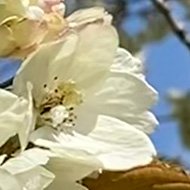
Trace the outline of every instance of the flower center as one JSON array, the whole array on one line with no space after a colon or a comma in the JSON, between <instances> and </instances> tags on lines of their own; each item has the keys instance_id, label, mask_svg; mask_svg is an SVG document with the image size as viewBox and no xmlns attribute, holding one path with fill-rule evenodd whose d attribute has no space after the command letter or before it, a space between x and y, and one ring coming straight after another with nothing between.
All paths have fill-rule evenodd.
<instances>
[{"instance_id":1,"label":"flower center","mask_svg":"<svg viewBox=\"0 0 190 190\"><path fill-rule=\"evenodd\" d=\"M38 109L39 110L37 123L39 127L44 125L48 125L52 127L57 129L62 130L66 128L72 129L72 127L76 125L75 124L77 117L75 113L75 108L82 103L82 95L81 91L77 88L77 86L75 82L70 80L68 81L62 82L58 81L58 77L55 77L53 83L49 86L46 84L44 84L44 89L45 93L43 98L41 104Z\"/></svg>"}]
</instances>

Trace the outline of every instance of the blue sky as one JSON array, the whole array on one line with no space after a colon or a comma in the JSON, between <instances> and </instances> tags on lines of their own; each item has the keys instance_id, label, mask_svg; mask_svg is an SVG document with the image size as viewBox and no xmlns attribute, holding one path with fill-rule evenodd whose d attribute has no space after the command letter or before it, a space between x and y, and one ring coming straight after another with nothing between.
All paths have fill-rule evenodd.
<instances>
[{"instance_id":1,"label":"blue sky","mask_svg":"<svg viewBox=\"0 0 190 190\"><path fill-rule=\"evenodd\" d=\"M168 90L176 88L177 89L183 90L187 91L190 87L190 53L182 43L172 34L170 34L161 41L157 43L152 43L146 46L147 63L148 75L148 79L151 84L157 89L160 95L160 99L157 106L156 105L153 109L157 116L168 115L171 110L169 105L167 101L166 102L166 97ZM181 158L185 163L190 164L190 152L184 147L180 138L179 131L179 126L175 122L167 123L161 123L157 130L152 136L153 141L154 141L158 151L166 156L177 157Z\"/></svg>"},{"instance_id":2,"label":"blue sky","mask_svg":"<svg viewBox=\"0 0 190 190\"><path fill-rule=\"evenodd\" d=\"M19 67L20 63L20 61L11 60L5 59L0 59L0 82L6 81L7 79L11 78L14 73L16 72Z\"/></svg>"}]
</instances>

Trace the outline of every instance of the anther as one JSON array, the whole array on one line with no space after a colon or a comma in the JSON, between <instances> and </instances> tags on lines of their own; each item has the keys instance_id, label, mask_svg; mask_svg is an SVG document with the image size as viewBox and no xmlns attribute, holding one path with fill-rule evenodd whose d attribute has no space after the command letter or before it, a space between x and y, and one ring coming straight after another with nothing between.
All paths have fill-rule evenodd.
<instances>
[{"instance_id":1,"label":"anther","mask_svg":"<svg viewBox=\"0 0 190 190\"><path fill-rule=\"evenodd\" d=\"M73 113L69 113L69 116L73 116L75 114Z\"/></svg>"},{"instance_id":2,"label":"anther","mask_svg":"<svg viewBox=\"0 0 190 190\"><path fill-rule=\"evenodd\" d=\"M74 110L74 107L70 107L69 109L70 111Z\"/></svg>"}]
</instances>

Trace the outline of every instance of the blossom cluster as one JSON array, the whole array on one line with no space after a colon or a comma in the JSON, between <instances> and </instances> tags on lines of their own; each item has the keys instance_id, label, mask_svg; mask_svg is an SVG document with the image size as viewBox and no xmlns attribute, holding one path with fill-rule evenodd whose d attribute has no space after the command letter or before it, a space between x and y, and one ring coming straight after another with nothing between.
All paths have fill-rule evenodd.
<instances>
[{"instance_id":1,"label":"blossom cluster","mask_svg":"<svg viewBox=\"0 0 190 190\"><path fill-rule=\"evenodd\" d=\"M148 84L143 73L143 64L126 50L119 47L118 36L116 30L111 24L112 18L102 7L96 7L79 10L65 18L65 3L58 0L14 0L0 0L0 37L3 41L0 46L0 57L17 57L23 60L22 64L15 76L11 90L0 89L0 189L5 190L11 189L22 190L82 190L87 189L79 183L83 178L93 173L103 170L120 171L130 169L137 166L142 166L151 162L156 153L155 149L148 135L152 133L158 123L155 117L148 109L157 101L157 92Z\"/></svg>"}]
</instances>

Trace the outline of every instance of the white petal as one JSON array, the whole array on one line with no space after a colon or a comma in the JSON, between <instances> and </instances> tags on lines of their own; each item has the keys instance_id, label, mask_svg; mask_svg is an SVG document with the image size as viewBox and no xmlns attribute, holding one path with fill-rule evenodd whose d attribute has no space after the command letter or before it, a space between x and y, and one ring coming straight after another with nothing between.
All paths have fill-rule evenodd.
<instances>
[{"instance_id":1,"label":"white petal","mask_svg":"<svg viewBox=\"0 0 190 190\"><path fill-rule=\"evenodd\" d=\"M95 127L97 120L98 115L101 113L101 110L99 110L103 108L99 107L97 97L93 96L89 96L89 99L85 98L85 100L82 105L81 105L75 110L76 112L77 117L76 124L74 127L75 131L77 132L85 135L92 131Z\"/></svg>"},{"instance_id":2,"label":"white petal","mask_svg":"<svg viewBox=\"0 0 190 190\"><path fill-rule=\"evenodd\" d=\"M12 174L13 175L14 175L28 171L40 165L44 165L48 162L49 158L49 151L44 150L36 148L34 148L25 151L18 156L14 158L9 159L9 160L2 165L2 168L6 170Z\"/></svg>"},{"instance_id":3,"label":"white petal","mask_svg":"<svg viewBox=\"0 0 190 190\"><path fill-rule=\"evenodd\" d=\"M77 84L80 88L85 90L93 87L98 85L103 80L105 76L108 72L108 69L113 62L113 59L115 55L118 42L118 39L115 30L110 26L105 24L99 23L93 23L95 24L90 24L78 31L74 34L69 34L64 37L64 41L62 42L51 44L46 44L40 49L27 59L25 61L18 72L14 82L14 87L17 94L23 94L25 87L27 81L30 81L34 86L34 93L35 99L39 99L43 91L43 85L51 83L56 75L59 80L68 80L70 79L77 82Z\"/></svg>"},{"instance_id":4,"label":"white petal","mask_svg":"<svg viewBox=\"0 0 190 190\"><path fill-rule=\"evenodd\" d=\"M4 155L0 155L0 165L1 165L7 156L6 154L2 154Z\"/></svg>"},{"instance_id":5,"label":"white petal","mask_svg":"<svg viewBox=\"0 0 190 190\"><path fill-rule=\"evenodd\" d=\"M72 190L89 190L87 188L79 184L76 184L75 187L76 188Z\"/></svg>"},{"instance_id":6,"label":"white petal","mask_svg":"<svg viewBox=\"0 0 190 190\"><path fill-rule=\"evenodd\" d=\"M1 132L0 139L0 146L2 146L9 138L13 136L23 127L25 127L25 115L28 110L28 101L22 98L20 98L9 92L4 90L0 90L0 109L2 109L0 113L0 128Z\"/></svg>"},{"instance_id":7,"label":"white petal","mask_svg":"<svg viewBox=\"0 0 190 190\"><path fill-rule=\"evenodd\" d=\"M52 152L53 150L55 152L55 156L51 158L46 167L48 170L55 174L56 177L55 182L56 184L56 180L62 179L69 180L80 180L85 177L92 173L92 172L97 170L101 167L101 163L96 159L89 155L88 155L82 151L75 151L74 149L66 148L63 151L63 148L52 148Z\"/></svg>"},{"instance_id":8,"label":"white petal","mask_svg":"<svg viewBox=\"0 0 190 190\"><path fill-rule=\"evenodd\" d=\"M36 117L34 113L33 107L32 90L33 87L32 86L30 83L27 83L28 95L28 100L27 109L24 114L25 114L22 124L24 126L20 127L19 126L19 130L18 133L21 146L21 150L23 150L27 147L28 141L29 136L32 130L34 130L35 123L36 119Z\"/></svg>"},{"instance_id":9,"label":"white petal","mask_svg":"<svg viewBox=\"0 0 190 190\"><path fill-rule=\"evenodd\" d=\"M128 112L129 114L134 113L142 113L142 112L147 110L156 102L157 98L157 93L151 89L151 87L145 82L132 75L126 74L123 77L121 73L120 76L110 76L106 81L104 86L103 86L101 91L97 93L98 98L103 102L106 101L104 106L116 107L117 105L117 112L120 108L121 112Z\"/></svg>"},{"instance_id":10,"label":"white petal","mask_svg":"<svg viewBox=\"0 0 190 190\"><path fill-rule=\"evenodd\" d=\"M43 10L40 8L36 6L29 6L27 9L27 10L26 14L28 19L30 20L43 21L44 17L44 13L45 14Z\"/></svg>"},{"instance_id":11,"label":"white petal","mask_svg":"<svg viewBox=\"0 0 190 190\"><path fill-rule=\"evenodd\" d=\"M155 127L158 123L154 116L150 113L148 111L151 107L158 99L158 95L156 91L146 81L142 72L142 63L137 59L133 57L130 53L123 49L119 48L115 59L115 63L111 66L110 73L101 90L97 93L93 101L95 106L99 108L99 113L112 116L120 119L138 128L147 133L151 133Z\"/></svg>"},{"instance_id":12,"label":"white petal","mask_svg":"<svg viewBox=\"0 0 190 190\"><path fill-rule=\"evenodd\" d=\"M100 116L95 129L88 136L84 136L77 133L73 132L73 135L61 133L58 135L49 132L49 134L43 135L43 132L35 139L32 141L38 145L47 147L53 149L58 149L62 150L63 154L76 154L75 158L76 162L80 162L80 158L82 155L83 160L89 159L91 157L98 160L102 162L104 169L111 170L124 170L129 169L136 166L148 164L156 154L155 150L153 145L149 139L144 133L125 123L119 120L110 117ZM49 140L53 138L53 141Z\"/></svg>"},{"instance_id":13,"label":"white petal","mask_svg":"<svg viewBox=\"0 0 190 190\"><path fill-rule=\"evenodd\" d=\"M97 87L99 83L103 82L103 81L108 73L109 68L112 63L115 56L118 43L118 37L115 30L112 26L100 23L88 24L84 29L79 32L79 40L78 44L72 64L70 70L70 78L72 75L72 79L77 82L77 83L82 90L90 91L91 88Z\"/></svg>"},{"instance_id":14,"label":"white petal","mask_svg":"<svg viewBox=\"0 0 190 190\"><path fill-rule=\"evenodd\" d=\"M31 137L31 141L37 145L39 145L43 147L50 148L51 150L54 154L55 155L51 156L50 160L46 166L47 169L56 175L56 178L54 183L57 183L63 179L68 180L79 180L95 171L102 167L101 163L92 155L86 151L87 150L81 148L75 147L77 145L74 143L72 143L72 138L76 138L71 135L66 135L62 134L58 135L55 131L50 128L43 127L34 132L34 133Z\"/></svg>"},{"instance_id":15,"label":"white petal","mask_svg":"<svg viewBox=\"0 0 190 190\"><path fill-rule=\"evenodd\" d=\"M50 158L49 162L47 163L45 167L55 175L55 179L54 180L47 189L48 190L56 189L71 190L76 188L74 184L69 182L72 181L70 180L75 181L80 180L85 177L92 173L93 171L98 170L102 166L100 162L95 158L88 154L86 151L82 150L76 149L73 147L62 147L61 144L57 143L55 135L54 131L53 131L49 128L44 127L39 129L37 133L37 131L33 132L36 133L33 137L33 142L38 145L45 147L50 148L53 154ZM48 138L47 139L49 140L43 140L44 139ZM39 139L42 138L43 136L43 139ZM50 141L51 138L52 141Z\"/></svg>"},{"instance_id":16,"label":"white petal","mask_svg":"<svg viewBox=\"0 0 190 190\"><path fill-rule=\"evenodd\" d=\"M147 111L144 112L140 114L135 115L137 116L132 115L127 117L125 120L127 123L136 128L146 133L146 134L150 134L153 133L157 125L158 127L159 123L155 116L151 112Z\"/></svg>"},{"instance_id":17,"label":"white petal","mask_svg":"<svg viewBox=\"0 0 190 190\"><path fill-rule=\"evenodd\" d=\"M40 166L40 165L44 165L48 162L50 153L49 151L36 148L32 149L30 149L22 153L16 157L8 160L0 167L5 170L15 177L15 178L19 183L22 187L22 190L24 189L31 190L41 190L48 186L52 181L54 179L54 175L47 170Z\"/></svg>"},{"instance_id":18,"label":"white petal","mask_svg":"<svg viewBox=\"0 0 190 190\"><path fill-rule=\"evenodd\" d=\"M23 190L17 179L7 171L3 169L0 168L0 189L3 190L14 190L12 189L19 190Z\"/></svg>"},{"instance_id":19,"label":"white petal","mask_svg":"<svg viewBox=\"0 0 190 190\"><path fill-rule=\"evenodd\" d=\"M122 48L118 48L117 51L116 57L115 58L114 63L111 67L111 71L114 72L128 73L133 74L140 77L140 78L144 78L143 73L143 66L142 62L138 59L134 57L126 50Z\"/></svg>"},{"instance_id":20,"label":"white petal","mask_svg":"<svg viewBox=\"0 0 190 190\"><path fill-rule=\"evenodd\" d=\"M2 146L8 139L16 134L18 130L18 128L20 124L20 120L21 120L23 119L19 117L10 113L4 113L6 114L1 114L0 117L0 128L1 132L0 137L0 146Z\"/></svg>"},{"instance_id":21,"label":"white petal","mask_svg":"<svg viewBox=\"0 0 190 190\"><path fill-rule=\"evenodd\" d=\"M108 19L109 15L106 13L104 8L102 7L95 7L91 8L83 9L76 11L66 18L66 19L71 26L76 26L83 25L89 23L96 22L94 21L104 20ZM111 18L110 21L111 23Z\"/></svg>"},{"instance_id":22,"label":"white petal","mask_svg":"<svg viewBox=\"0 0 190 190\"><path fill-rule=\"evenodd\" d=\"M139 166L145 165L151 162L154 156L156 156L156 151L152 143L148 137L144 133L121 121L114 118L109 117L105 116L101 116L97 122L97 126L93 132L88 136L97 142L102 142L99 146L99 151L105 148L100 147L106 147L109 151L103 150L105 151L98 155L99 160L104 164L105 169L114 170L124 170Z\"/></svg>"},{"instance_id":23,"label":"white petal","mask_svg":"<svg viewBox=\"0 0 190 190\"><path fill-rule=\"evenodd\" d=\"M57 13L63 16L65 15L66 7L64 3L62 2L63 3L56 4L53 6L52 7L52 11Z\"/></svg>"},{"instance_id":24,"label":"white petal","mask_svg":"<svg viewBox=\"0 0 190 190\"><path fill-rule=\"evenodd\" d=\"M0 128L1 132L0 139L0 146L2 146L8 139L16 134L18 134L21 145L21 149L24 150L26 148L28 141L29 134L33 128L34 126L35 118L33 112L33 101L31 95L32 87L28 83L28 100L21 97L18 97L12 93L9 92L4 90L0 90Z\"/></svg>"},{"instance_id":25,"label":"white petal","mask_svg":"<svg viewBox=\"0 0 190 190\"><path fill-rule=\"evenodd\" d=\"M42 190L49 186L49 184L53 181L54 177L54 175L50 172L42 167L39 167L39 166L35 168L23 173L21 173L17 175L16 176L18 180L21 184L26 190Z\"/></svg>"},{"instance_id":26,"label":"white petal","mask_svg":"<svg viewBox=\"0 0 190 190\"><path fill-rule=\"evenodd\" d=\"M141 127L143 131L149 132L153 131L156 124L158 124L155 117L149 117L148 111L151 107L157 100L157 92L146 82L133 75L120 73L119 75L114 74L114 76L110 76L106 81L101 91L100 91L95 95L97 96L95 104L100 109L100 113L118 118L132 125L138 125L140 122L142 125ZM146 122L149 121L150 123Z\"/></svg>"},{"instance_id":27,"label":"white petal","mask_svg":"<svg viewBox=\"0 0 190 190\"><path fill-rule=\"evenodd\" d=\"M18 97L12 93L8 91L1 89L0 90L0 113L4 112L5 111L11 107L18 99Z\"/></svg>"}]
</instances>

